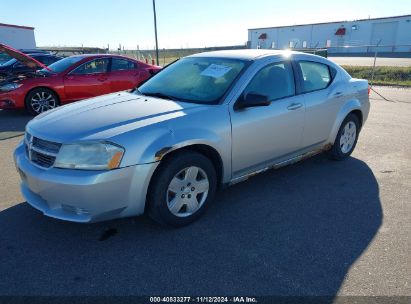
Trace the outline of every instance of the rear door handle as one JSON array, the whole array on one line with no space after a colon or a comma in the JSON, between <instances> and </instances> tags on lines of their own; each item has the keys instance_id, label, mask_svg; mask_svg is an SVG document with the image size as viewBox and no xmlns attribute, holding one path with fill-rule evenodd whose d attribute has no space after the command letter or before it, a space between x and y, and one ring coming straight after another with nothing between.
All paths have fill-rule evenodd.
<instances>
[{"instance_id":1,"label":"rear door handle","mask_svg":"<svg viewBox=\"0 0 411 304\"><path fill-rule=\"evenodd\" d=\"M302 104L300 103L293 103L286 108L289 110L296 110L302 107Z\"/></svg>"},{"instance_id":2,"label":"rear door handle","mask_svg":"<svg viewBox=\"0 0 411 304\"><path fill-rule=\"evenodd\" d=\"M336 97L339 97L343 95L343 92L337 92L333 95Z\"/></svg>"}]
</instances>

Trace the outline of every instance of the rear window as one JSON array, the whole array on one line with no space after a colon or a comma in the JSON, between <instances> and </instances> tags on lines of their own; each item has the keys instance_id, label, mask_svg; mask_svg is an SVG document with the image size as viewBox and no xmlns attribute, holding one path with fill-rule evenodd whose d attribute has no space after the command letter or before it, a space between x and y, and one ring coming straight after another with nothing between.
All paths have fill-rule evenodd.
<instances>
[{"instance_id":1,"label":"rear window","mask_svg":"<svg viewBox=\"0 0 411 304\"><path fill-rule=\"evenodd\" d=\"M111 71L120 71L136 69L137 68L136 63L126 59L117 58L113 58L112 61Z\"/></svg>"},{"instance_id":2,"label":"rear window","mask_svg":"<svg viewBox=\"0 0 411 304\"><path fill-rule=\"evenodd\" d=\"M328 66L324 64L316 62L305 61L301 61L297 64L299 64L302 74L303 78L303 92L309 92L323 89L327 87L331 83L332 79L330 72L330 70Z\"/></svg>"}]
</instances>

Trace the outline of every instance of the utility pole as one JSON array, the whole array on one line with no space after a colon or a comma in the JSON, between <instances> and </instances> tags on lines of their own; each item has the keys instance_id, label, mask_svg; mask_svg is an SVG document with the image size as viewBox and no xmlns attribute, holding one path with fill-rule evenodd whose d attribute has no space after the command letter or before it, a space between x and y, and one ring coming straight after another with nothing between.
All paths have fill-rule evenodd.
<instances>
[{"instance_id":1,"label":"utility pole","mask_svg":"<svg viewBox=\"0 0 411 304\"><path fill-rule=\"evenodd\" d=\"M157 30L157 26L156 13L155 0L153 0L153 6L154 22L155 33L156 49L156 64L159 65L159 56L158 45Z\"/></svg>"}]
</instances>

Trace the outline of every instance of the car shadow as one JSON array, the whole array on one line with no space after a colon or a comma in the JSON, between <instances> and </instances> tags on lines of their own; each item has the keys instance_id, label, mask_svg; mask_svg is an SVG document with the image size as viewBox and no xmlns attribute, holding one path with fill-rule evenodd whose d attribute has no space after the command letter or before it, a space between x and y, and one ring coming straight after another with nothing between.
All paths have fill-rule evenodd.
<instances>
[{"instance_id":1,"label":"car shadow","mask_svg":"<svg viewBox=\"0 0 411 304\"><path fill-rule=\"evenodd\" d=\"M0 294L5 295L212 295L294 296L319 295L332 297L336 295L349 269L371 243L382 222L382 211L377 182L371 170L363 161L353 158L340 162L332 162L321 155L295 165L258 175L245 182L222 191L203 217L192 225L178 229L161 227L144 217L125 219L86 225L65 222L45 217L25 203L20 204L0 212L0 272L5 279L0 280Z\"/></svg>"}]
</instances>

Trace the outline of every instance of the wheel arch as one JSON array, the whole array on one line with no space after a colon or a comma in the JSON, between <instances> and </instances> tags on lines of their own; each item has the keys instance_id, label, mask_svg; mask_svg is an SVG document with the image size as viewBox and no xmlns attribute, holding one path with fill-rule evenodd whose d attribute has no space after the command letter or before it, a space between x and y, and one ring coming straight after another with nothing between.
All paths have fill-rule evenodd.
<instances>
[{"instance_id":1,"label":"wheel arch","mask_svg":"<svg viewBox=\"0 0 411 304\"><path fill-rule=\"evenodd\" d=\"M355 99L350 99L352 100L347 101L341 108L337 115L333 126L328 140L327 143L330 144L334 144L335 139L342 124L344 120L349 114L353 114L357 116L360 122L360 129L363 123L363 116L361 104L359 100Z\"/></svg>"},{"instance_id":2,"label":"wheel arch","mask_svg":"<svg viewBox=\"0 0 411 304\"><path fill-rule=\"evenodd\" d=\"M183 151L192 151L201 154L209 159L212 163L216 171L217 179L217 183L220 187L222 184L224 173L224 167L222 158L219 152L213 147L209 145L201 143L193 143L173 149L174 148L168 148L160 150L156 155L156 158L161 161L163 161L172 157L178 153L180 153ZM156 171L159 169L157 167Z\"/></svg>"},{"instance_id":3,"label":"wheel arch","mask_svg":"<svg viewBox=\"0 0 411 304\"><path fill-rule=\"evenodd\" d=\"M25 104L26 107L27 105L27 99L30 93L37 89L46 89L52 91L56 96L58 100L57 100L60 105L61 99L61 98L57 91L54 89L50 87L42 85L43 86L37 86L32 88L28 91L26 93L24 98Z\"/></svg>"}]
</instances>

